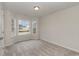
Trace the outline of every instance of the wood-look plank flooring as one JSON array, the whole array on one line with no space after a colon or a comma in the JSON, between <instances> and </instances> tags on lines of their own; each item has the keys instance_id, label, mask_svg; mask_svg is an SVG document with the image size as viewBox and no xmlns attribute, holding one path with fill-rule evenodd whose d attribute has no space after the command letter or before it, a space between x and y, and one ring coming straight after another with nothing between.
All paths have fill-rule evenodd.
<instances>
[{"instance_id":1,"label":"wood-look plank flooring","mask_svg":"<svg viewBox=\"0 0 79 59\"><path fill-rule=\"evenodd\" d=\"M59 46L52 44L49 43L45 41L39 40L30 40L28 41L20 42L11 46L5 48L4 53L5 56L79 56L79 53L69 50Z\"/></svg>"}]
</instances>

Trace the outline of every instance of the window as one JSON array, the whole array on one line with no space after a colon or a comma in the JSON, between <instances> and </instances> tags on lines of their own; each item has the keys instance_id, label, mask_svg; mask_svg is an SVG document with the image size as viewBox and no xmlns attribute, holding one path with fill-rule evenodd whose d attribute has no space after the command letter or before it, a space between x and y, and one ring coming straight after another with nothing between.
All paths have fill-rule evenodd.
<instances>
[{"instance_id":1,"label":"window","mask_svg":"<svg viewBox=\"0 0 79 59\"><path fill-rule=\"evenodd\" d=\"M2 39L3 36L3 31L4 33L3 25L4 27L2 16L0 14L0 36Z\"/></svg>"},{"instance_id":2,"label":"window","mask_svg":"<svg viewBox=\"0 0 79 59\"><path fill-rule=\"evenodd\" d=\"M12 21L12 25L11 23L12 27L11 25L12 29L12 33L14 34L13 37L16 36L16 19L13 18L11 21Z\"/></svg>"},{"instance_id":3,"label":"window","mask_svg":"<svg viewBox=\"0 0 79 59\"><path fill-rule=\"evenodd\" d=\"M30 32L30 25L29 21L25 20L19 20L19 35L29 34Z\"/></svg>"},{"instance_id":4,"label":"window","mask_svg":"<svg viewBox=\"0 0 79 59\"><path fill-rule=\"evenodd\" d=\"M37 23L38 22L34 21L32 23L32 28L33 34L36 34L37 30Z\"/></svg>"}]
</instances>

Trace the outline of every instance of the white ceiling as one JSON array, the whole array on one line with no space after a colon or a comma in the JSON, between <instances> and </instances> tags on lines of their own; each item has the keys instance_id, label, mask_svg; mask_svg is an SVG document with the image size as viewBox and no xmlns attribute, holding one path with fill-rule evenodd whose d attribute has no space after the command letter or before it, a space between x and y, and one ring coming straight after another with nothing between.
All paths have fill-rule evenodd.
<instances>
[{"instance_id":1,"label":"white ceiling","mask_svg":"<svg viewBox=\"0 0 79 59\"><path fill-rule=\"evenodd\" d=\"M26 15L30 17L42 17L49 14L63 9L68 8L72 6L78 5L79 3L77 2L72 2L74 3L70 2L7 2L4 4L8 7L7 8L16 13L22 14ZM35 6L40 6L40 10L39 11L35 11L33 7Z\"/></svg>"}]
</instances>

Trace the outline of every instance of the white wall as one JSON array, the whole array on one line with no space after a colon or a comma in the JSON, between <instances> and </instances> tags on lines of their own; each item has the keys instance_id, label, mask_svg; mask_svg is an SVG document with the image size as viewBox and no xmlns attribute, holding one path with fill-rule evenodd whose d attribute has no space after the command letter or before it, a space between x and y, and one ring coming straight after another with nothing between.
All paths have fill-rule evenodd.
<instances>
[{"instance_id":1,"label":"white wall","mask_svg":"<svg viewBox=\"0 0 79 59\"><path fill-rule=\"evenodd\" d=\"M71 49L75 51L78 51L79 53L79 6L75 6L64 10L59 11L48 16L46 16L40 19L40 39L45 40L52 43L56 44L60 46L62 46L66 48Z\"/></svg>"}]
</instances>

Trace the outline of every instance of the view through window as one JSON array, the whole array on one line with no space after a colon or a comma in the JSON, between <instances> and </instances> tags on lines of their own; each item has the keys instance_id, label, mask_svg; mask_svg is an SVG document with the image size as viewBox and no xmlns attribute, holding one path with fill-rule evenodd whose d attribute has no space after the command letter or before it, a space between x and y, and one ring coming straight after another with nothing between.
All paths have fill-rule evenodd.
<instances>
[{"instance_id":1,"label":"view through window","mask_svg":"<svg viewBox=\"0 0 79 59\"><path fill-rule=\"evenodd\" d=\"M33 21L32 26L33 34L36 34L37 28L36 30L37 26L37 22L35 21Z\"/></svg>"},{"instance_id":2,"label":"view through window","mask_svg":"<svg viewBox=\"0 0 79 59\"><path fill-rule=\"evenodd\" d=\"M29 21L25 20L19 20L19 35L29 34L30 32L30 25Z\"/></svg>"}]
</instances>

